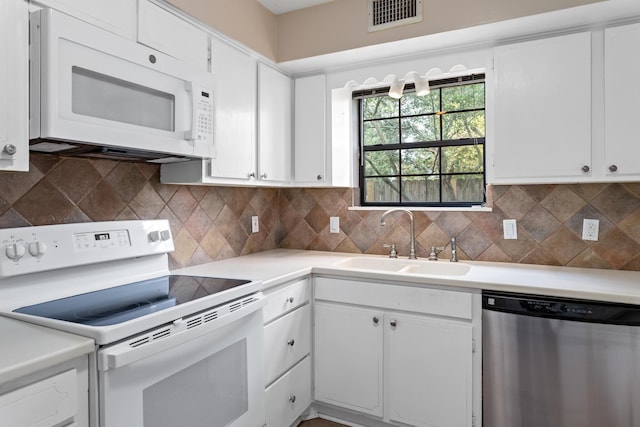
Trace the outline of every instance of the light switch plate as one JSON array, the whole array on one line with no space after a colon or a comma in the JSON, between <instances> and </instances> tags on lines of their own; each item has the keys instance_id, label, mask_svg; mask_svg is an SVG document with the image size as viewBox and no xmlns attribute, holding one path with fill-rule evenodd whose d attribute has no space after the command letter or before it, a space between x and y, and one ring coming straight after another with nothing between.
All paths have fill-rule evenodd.
<instances>
[{"instance_id":1,"label":"light switch plate","mask_svg":"<svg viewBox=\"0 0 640 427\"><path fill-rule=\"evenodd\" d=\"M257 216L252 216L251 219L251 229L252 233L258 233L259 231L259 217Z\"/></svg>"},{"instance_id":2,"label":"light switch plate","mask_svg":"<svg viewBox=\"0 0 640 427\"><path fill-rule=\"evenodd\" d=\"M503 220L503 225L504 239L507 240L513 239L517 239L517 223L515 219L509 219L507 220Z\"/></svg>"},{"instance_id":3,"label":"light switch plate","mask_svg":"<svg viewBox=\"0 0 640 427\"><path fill-rule=\"evenodd\" d=\"M340 232L339 217L330 217L330 233L334 233L335 234Z\"/></svg>"}]
</instances>

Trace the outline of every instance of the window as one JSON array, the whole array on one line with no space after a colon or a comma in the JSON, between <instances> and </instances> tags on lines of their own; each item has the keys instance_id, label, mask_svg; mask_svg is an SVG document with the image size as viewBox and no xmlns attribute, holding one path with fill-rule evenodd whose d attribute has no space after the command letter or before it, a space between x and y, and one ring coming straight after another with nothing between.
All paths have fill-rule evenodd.
<instances>
[{"instance_id":1,"label":"window","mask_svg":"<svg viewBox=\"0 0 640 427\"><path fill-rule=\"evenodd\" d=\"M485 203L485 166L484 162L485 124L485 93L484 74L473 75L430 82L431 92L424 96L417 96L412 84L406 87L403 96L399 99L388 97L388 88L356 92L353 97L359 100L360 125L360 182L362 206L441 206L462 207Z\"/></svg>"}]
</instances>

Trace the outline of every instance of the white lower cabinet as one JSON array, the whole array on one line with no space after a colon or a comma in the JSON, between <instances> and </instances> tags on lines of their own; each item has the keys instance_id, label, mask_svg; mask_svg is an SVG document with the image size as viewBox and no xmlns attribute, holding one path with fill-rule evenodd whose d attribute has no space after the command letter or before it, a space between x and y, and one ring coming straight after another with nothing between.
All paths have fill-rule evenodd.
<instances>
[{"instance_id":1,"label":"white lower cabinet","mask_svg":"<svg viewBox=\"0 0 640 427\"><path fill-rule=\"evenodd\" d=\"M296 365L266 389L266 426L271 427L286 427L292 425L298 418L311 404L311 365L310 356L306 356L300 363Z\"/></svg>"},{"instance_id":2,"label":"white lower cabinet","mask_svg":"<svg viewBox=\"0 0 640 427\"><path fill-rule=\"evenodd\" d=\"M479 366L479 354L474 353L474 330L480 330L474 319L479 319L480 310L473 308L471 292L445 290L398 285L371 283L321 277L316 279L314 364L315 372L315 400L377 417L385 423L426 427L471 427L474 422L474 389L479 399L480 371L474 372L474 365ZM430 308L434 306L436 312L450 312L452 316L434 314ZM416 313L406 313L407 307L415 307ZM376 306L364 307L362 301ZM361 294L363 287L369 287L365 294Z\"/></svg>"},{"instance_id":3,"label":"white lower cabinet","mask_svg":"<svg viewBox=\"0 0 640 427\"><path fill-rule=\"evenodd\" d=\"M312 392L311 383L311 339L312 333L309 279L305 278L265 292L267 301L264 311L264 352L266 397L265 418L267 427L287 427L293 424L310 405Z\"/></svg>"}]
</instances>

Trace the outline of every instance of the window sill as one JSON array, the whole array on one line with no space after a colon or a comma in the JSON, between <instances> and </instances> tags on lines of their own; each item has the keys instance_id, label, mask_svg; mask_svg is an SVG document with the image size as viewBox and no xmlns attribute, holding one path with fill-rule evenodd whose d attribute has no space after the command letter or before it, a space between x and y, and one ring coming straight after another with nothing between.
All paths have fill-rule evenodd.
<instances>
[{"instance_id":1,"label":"window sill","mask_svg":"<svg viewBox=\"0 0 640 427\"><path fill-rule=\"evenodd\" d=\"M491 207L476 206L470 207L422 207L400 206L352 206L348 208L348 210L357 211L384 211L397 208L403 208L412 211L443 212L441 211L456 212L493 212Z\"/></svg>"}]
</instances>

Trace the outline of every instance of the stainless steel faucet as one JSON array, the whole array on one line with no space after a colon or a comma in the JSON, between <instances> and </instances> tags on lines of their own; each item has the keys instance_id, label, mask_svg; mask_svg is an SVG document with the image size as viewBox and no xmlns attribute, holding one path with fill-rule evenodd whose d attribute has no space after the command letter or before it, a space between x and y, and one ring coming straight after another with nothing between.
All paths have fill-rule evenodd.
<instances>
[{"instance_id":1,"label":"stainless steel faucet","mask_svg":"<svg viewBox=\"0 0 640 427\"><path fill-rule=\"evenodd\" d=\"M388 210L383 213L381 218L380 223L383 227L385 224L385 219L388 214L395 212L400 211L404 212L408 214L410 219L410 248L409 259L417 259L416 255L415 246L415 238L414 217L412 212L406 209L402 208L396 208Z\"/></svg>"}]
</instances>

